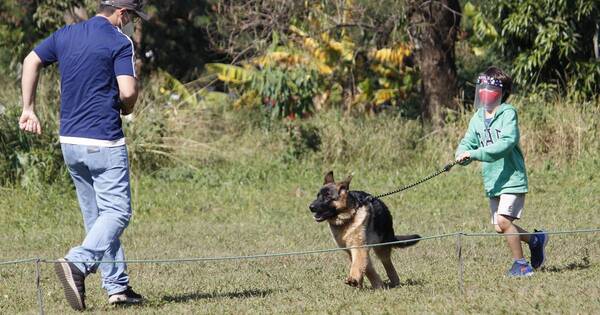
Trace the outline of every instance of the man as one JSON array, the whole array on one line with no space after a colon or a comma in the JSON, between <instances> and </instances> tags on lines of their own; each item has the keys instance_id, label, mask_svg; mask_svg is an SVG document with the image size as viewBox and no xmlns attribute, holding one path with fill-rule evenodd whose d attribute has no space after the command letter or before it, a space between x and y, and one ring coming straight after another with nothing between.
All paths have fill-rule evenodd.
<instances>
[{"instance_id":1,"label":"man","mask_svg":"<svg viewBox=\"0 0 600 315\"><path fill-rule=\"evenodd\" d=\"M22 80L23 112L19 121L20 128L25 131L38 134L42 132L39 121L35 113L35 93L40 69L57 61L61 77L60 141L65 162L75 186L86 230L86 236L82 244L71 249L62 261L55 265L55 271L62 284L67 301L76 310L85 310L85 277L100 268L102 278L102 287L107 290L109 304L126 303L141 303L142 297L131 289L126 269L124 253L119 238L128 224L131 216L130 186L128 158L120 115L131 114L138 95L133 42L124 32L128 29L131 34L134 17L149 18L142 10L141 0L101 0L97 16L86 21L61 28L38 45L24 60ZM109 261L100 264L93 261Z\"/></svg>"}]
</instances>

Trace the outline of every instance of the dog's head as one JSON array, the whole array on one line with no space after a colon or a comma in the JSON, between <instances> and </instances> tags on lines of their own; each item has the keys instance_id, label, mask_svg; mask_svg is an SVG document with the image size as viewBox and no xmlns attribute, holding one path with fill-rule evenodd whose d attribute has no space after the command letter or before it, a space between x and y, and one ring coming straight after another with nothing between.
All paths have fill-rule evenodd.
<instances>
[{"instance_id":1,"label":"dog's head","mask_svg":"<svg viewBox=\"0 0 600 315\"><path fill-rule=\"evenodd\" d=\"M346 180L335 184L333 173L332 170L325 175L323 186L320 189L315 200L310 204L309 208L317 222L320 222L337 217L338 215L347 211L347 199L350 182L353 176L349 176Z\"/></svg>"}]
</instances>

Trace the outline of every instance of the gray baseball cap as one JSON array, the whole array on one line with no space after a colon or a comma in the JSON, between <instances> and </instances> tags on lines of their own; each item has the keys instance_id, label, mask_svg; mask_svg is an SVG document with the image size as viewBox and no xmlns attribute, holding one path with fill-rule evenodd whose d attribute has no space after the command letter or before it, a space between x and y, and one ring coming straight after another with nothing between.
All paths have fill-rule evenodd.
<instances>
[{"instance_id":1,"label":"gray baseball cap","mask_svg":"<svg viewBox=\"0 0 600 315\"><path fill-rule=\"evenodd\" d=\"M149 20L149 15L142 11L144 5L141 0L103 0L99 3L106 5L112 6L118 8L123 8L131 10L135 12L138 16L144 20Z\"/></svg>"}]
</instances>

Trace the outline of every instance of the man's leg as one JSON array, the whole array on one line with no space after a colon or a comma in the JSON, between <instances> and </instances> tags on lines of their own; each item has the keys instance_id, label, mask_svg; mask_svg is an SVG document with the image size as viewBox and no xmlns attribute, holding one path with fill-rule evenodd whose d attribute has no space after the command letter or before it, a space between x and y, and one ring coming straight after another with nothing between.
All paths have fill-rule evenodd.
<instances>
[{"instance_id":1,"label":"man's leg","mask_svg":"<svg viewBox=\"0 0 600 315\"><path fill-rule=\"evenodd\" d=\"M127 153L123 146L115 148L87 147L83 160L92 174L94 190L96 194L96 202L99 214L94 223L89 230L81 246L73 248L66 257L69 261L77 261L104 260L111 261L124 259L123 251L120 247L119 237L127 226L131 215L129 176L127 160ZM126 272L126 267L124 263L104 263L99 265L103 274L103 285L110 295L127 290L128 279ZM83 263L86 273L93 272L98 267L98 263Z\"/></svg>"},{"instance_id":2,"label":"man's leg","mask_svg":"<svg viewBox=\"0 0 600 315\"><path fill-rule=\"evenodd\" d=\"M85 226L86 232L91 228L98 215L93 188L93 182L91 174L85 165L81 160L82 151L81 147L62 143L61 147L66 165L75 186ZM83 264L69 262L63 259L58 260L62 262L55 265L55 271L63 287L66 299L72 308L76 310L83 310L86 308L85 303L85 278L88 272Z\"/></svg>"},{"instance_id":3,"label":"man's leg","mask_svg":"<svg viewBox=\"0 0 600 315\"><path fill-rule=\"evenodd\" d=\"M127 267L125 263L102 263L99 268L102 274L102 287L107 291L108 295L119 293L127 290L129 279L127 272ZM103 260L108 261L121 261L125 260L124 251L118 238L115 243L104 255Z\"/></svg>"},{"instance_id":4,"label":"man's leg","mask_svg":"<svg viewBox=\"0 0 600 315\"><path fill-rule=\"evenodd\" d=\"M82 163L75 163L68 165L69 172L75 185L79 203L83 217L86 233L87 234L94 224L99 215L99 211L96 200L96 193L93 186L94 185L92 176L88 168ZM99 267L102 277L102 286L108 291L118 292L127 288L128 278L125 264L121 263L112 264L110 263L102 263ZM103 255L103 260L112 261L120 261L124 260L123 250L119 243L111 248ZM81 264L77 264L82 272L85 272L85 267ZM80 148L83 155L88 153Z\"/></svg>"}]
</instances>

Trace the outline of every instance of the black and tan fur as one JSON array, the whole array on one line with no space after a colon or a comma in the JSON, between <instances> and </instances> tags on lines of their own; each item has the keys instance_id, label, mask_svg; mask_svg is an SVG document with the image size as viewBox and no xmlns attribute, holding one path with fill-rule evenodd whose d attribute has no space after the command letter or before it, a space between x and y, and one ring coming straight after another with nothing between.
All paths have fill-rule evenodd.
<instances>
[{"instance_id":1,"label":"black and tan fur","mask_svg":"<svg viewBox=\"0 0 600 315\"><path fill-rule=\"evenodd\" d=\"M335 183L332 171L325 175L324 183L319 192L316 199L308 206L317 222L328 221L334 239L339 247L353 247L403 240L419 239L420 235L395 235L393 230L392 217L387 207L381 200L373 198L366 192L349 190L351 176L342 182ZM354 248L346 251L351 261L349 275L344 283L356 287L362 287L364 276L368 278L373 288L383 288L384 284L373 266L369 256L370 248ZM373 251L381 261L389 278L389 286L393 287L399 284L399 278L391 259L391 252L393 247L407 247L415 244L419 241L412 241L393 245L373 247Z\"/></svg>"}]
</instances>

